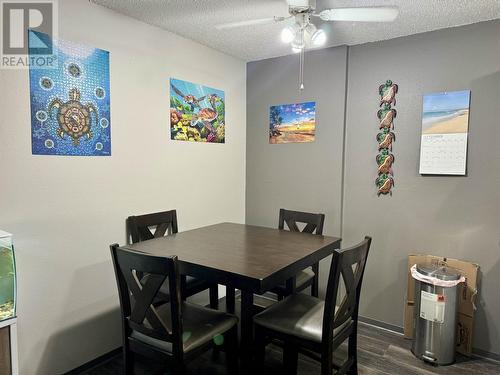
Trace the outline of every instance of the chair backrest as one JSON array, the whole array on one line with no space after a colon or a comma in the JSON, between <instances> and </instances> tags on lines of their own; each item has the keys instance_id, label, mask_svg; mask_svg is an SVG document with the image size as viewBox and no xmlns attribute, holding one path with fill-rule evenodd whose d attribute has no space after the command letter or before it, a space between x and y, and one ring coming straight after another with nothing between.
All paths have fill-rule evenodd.
<instances>
[{"instance_id":1,"label":"chair backrest","mask_svg":"<svg viewBox=\"0 0 500 375\"><path fill-rule=\"evenodd\" d=\"M278 228L282 230L285 229L285 222L290 231L296 232L313 233L318 235L322 235L325 216L326 215L318 213L319 214L304 212L287 210L282 208L279 213L279 221ZM306 224L304 228L300 230L298 223Z\"/></svg>"},{"instance_id":2,"label":"chair backrest","mask_svg":"<svg viewBox=\"0 0 500 375\"><path fill-rule=\"evenodd\" d=\"M366 236L362 242L350 248L342 250L334 251L332 259L326 293L325 304L325 308L323 320L323 340L332 340L334 329L340 326L351 318L357 324L359 302L362 283L365 268L371 242L371 237ZM337 310L335 312L341 276L345 289L345 294Z\"/></svg>"},{"instance_id":3,"label":"chair backrest","mask_svg":"<svg viewBox=\"0 0 500 375\"><path fill-rule=\"evenodd\" d=\"M130 216L127 220L127 226L128 232L131 238L131 242L135 243L164 236L170 234L178 233L178 228L176 210L171 210L162 212L148 214L137 216Z\"/></svg>"},{"instance_id":4,"label":"chair backrest","mask_svg":"<svg viewBox=\"0 0 500 375\"><path fill-rule=\"evenodd\" d=\"M122 248L113 243L110 247L118 287L124 333L127 339L132 330L136 331L151 337L172 343L173 354L182 354L182 319L180 285L180 275L178 271L177 257L158 257ZM153 303L161 286L168 279L170 299L169 305L170 311L170 316L160 316Z\"/></svg>"}]
</instances>

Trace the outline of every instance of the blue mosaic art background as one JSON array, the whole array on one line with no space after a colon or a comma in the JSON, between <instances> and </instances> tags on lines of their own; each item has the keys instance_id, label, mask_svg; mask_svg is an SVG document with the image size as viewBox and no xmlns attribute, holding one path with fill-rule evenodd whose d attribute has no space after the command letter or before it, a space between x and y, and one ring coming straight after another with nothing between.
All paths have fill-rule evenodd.
<instances>
[{"instance_id":1,"label":"blue mosaic art background","mask_svg":"<svg viewBox=\"0 0 500 375\"><path fill-rule=\"evenodd\" d=\"M31 67L29 72L30 78L31 121L32 133L32 154L41 155L105 156L111 155L111 139L109 69L109 52L99 49L77 44L59 39L52 41L46 34L30 31L29 40L29 46L34 48L41 39L45 43L53 43L54 53L57 57L57 68L44 69ZM70 92L80 94L79 102L85 110L84 115L90 116L90 132L86 132L80 136L75 136L63 131L58 114L64 108L76 108L67 104L70 100Z\"/></svg>"}]
</instances>

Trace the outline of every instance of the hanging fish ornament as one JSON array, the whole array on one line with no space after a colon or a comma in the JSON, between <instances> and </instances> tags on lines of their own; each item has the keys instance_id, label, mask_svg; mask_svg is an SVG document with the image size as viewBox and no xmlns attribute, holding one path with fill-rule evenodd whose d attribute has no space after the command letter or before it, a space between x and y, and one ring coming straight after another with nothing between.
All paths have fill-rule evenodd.
<instances>
[{"instance_id":1,"label":"hanging fish ornament","mask_svg":"<svg viewBox=\"0 0 500 375\"><path fill-rule=\"evenodd\" d=\"M386 83L379 86L379 93L381 97L380 105L378 106L382 106L382 104L389 104L396 105L396 101L395 96L398 91L398 85L393 83L391 80L387 80Z\"/></svg>"},{"instance_id":2,"label":"hanging fish ornament","mask_svg":"<svg viewBox=\"0 0 500 375\"><path fill-rule=\"evenodd\" d=\"M394 180L391 175L386 174L382 174L376 179L375 183L378 188L377 196L390 194L392 197L392 190L391 190L394 185Z\"/></svg>"},{"instance_id":3,"label":"hanging fish ornament","mask_svg":"<svg viewBox=\"0 0 500 375\"><path fill-rule=\"evenodd\" d=\"M378 149L379 151L383 149L388 149L392 151L392 145L395 140L395 134L388 128L384 128L382 132L378 133L376 138L379 143Z\"/></svg>"},{"instance_id":4,"label":"hanging fish ornament","mask_svg":"<svg viewBox=\"0 0 500 375\"><path fill-rule=\"evenodd\" d=\"M387 128L390 129L394 129L393 119L396 118L397 114L397 110L392 108L390 104L384 104L384 107L377 112L377 118L378 116L380 122L379 127L379 129Z\"/></svg>"}]
</instances>

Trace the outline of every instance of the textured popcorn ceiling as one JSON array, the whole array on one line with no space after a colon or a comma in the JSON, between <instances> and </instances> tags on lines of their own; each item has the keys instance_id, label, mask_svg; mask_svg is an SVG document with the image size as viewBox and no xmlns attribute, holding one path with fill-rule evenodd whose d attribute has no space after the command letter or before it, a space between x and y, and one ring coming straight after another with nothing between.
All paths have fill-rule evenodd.
<instances>
[{"instance_id":1,"label":"textured popcorn ceiling","mask_svg":"<svg viewBox=\"0 0 500 375\"><path fill-rule=\"evenodd\" d=\"M96 3L147 23L170 31L231 55L249 61L290 54L290 47L280 42L280 33L284 23L249 26L228 30L216 30L215 25L223 23L275 16L283 16L288 15L286 1L282 0L90 0ZM500 0L317 0L317 10L334 7L373 6L398 6L400 10L399 18L394 23L375 23L327 22L314 18L314 23L324 29L328 35L327 46L352 45L381 40L500 18Z\"/></svg>"}]
</instances>

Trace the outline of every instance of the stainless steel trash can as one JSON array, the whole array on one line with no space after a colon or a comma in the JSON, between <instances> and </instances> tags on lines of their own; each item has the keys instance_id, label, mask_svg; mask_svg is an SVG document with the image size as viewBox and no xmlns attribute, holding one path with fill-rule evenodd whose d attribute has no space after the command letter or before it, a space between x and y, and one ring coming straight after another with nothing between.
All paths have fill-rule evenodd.
<instances>
[{"instance_id":1,"label":"stainless steel trash can","mask_svg":"<svg viewBox=\"0 0 500 375\"><path fill-rule=\"evenodd\" d=\"M439 365L445 365L453 363L455 359L457 304L458 289L456 285L451 287L433 285L430 278L434 278L438 285L440 280L447 281L455 281L460 279L460 274L455 270L448 267L426 264L421 264L416 266L417 273L428 277L430 282L415 280L415 329L412 350L415 356L425 361Z\"/></svg>"}]
</instances>

